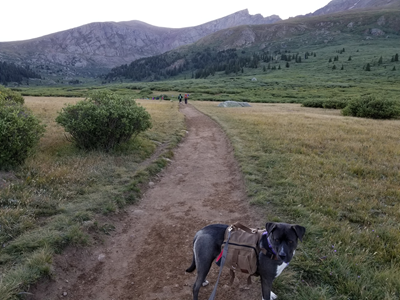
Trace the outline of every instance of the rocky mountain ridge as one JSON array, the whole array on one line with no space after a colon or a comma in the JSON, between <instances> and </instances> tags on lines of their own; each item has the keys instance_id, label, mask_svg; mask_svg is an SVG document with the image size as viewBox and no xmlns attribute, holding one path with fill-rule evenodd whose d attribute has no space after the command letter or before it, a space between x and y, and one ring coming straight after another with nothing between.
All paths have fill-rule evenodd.
<instances>
[{"instance_id":1,"label":"rocky mountain ridge","mask_svg":"<svg viewBox=\"0 0 400 300\"><path fill-rule=\"evenodd\" d=\"M93 77L99 74L107 73L111 68L130 63L141 58L150 57L201 41L195 45L209 44L216 44L218 48L224 49L248 47L257 43L268 44L271 39L275 40L293 35L300 35L304 30L304 24L293 26L289 24L305 19L321 17L331 21L323 21L316 28L315 35L323 36L330 31L335 18L339 20L343 16L335 14L363 11L365 10L400 9L400 0L333 0L324 7L311 14L283 21L278 16L274 15L264 18L261 14L250 15L247 9L235 13L219 19L197 26L177 29L158 27L139 21L91 23L31 40L0 43L0 61L13 62L19 65L27 66L47 77L63 77L86 76ZM262 27L260 32L248 26L275 24L271 27ZM351 20L348 26L356 29L358 15ZM384 30L378 26L369 30L383 34ZM380 23L385 21L380 18ZM265 40L260 42L260 38Z\"/></svg>"},{"instance_id":2,"label":"rocky mountain ridge","mask_svg":"<svg viewBox=\"0 0 400 300\"><path fill-rule=\"evenodd\" d=\"M281 20L278 16L274 15L265 18L260 14L250 15L247 9L198 26L177 29L157 27L138 21L92 23L71 29L30 40L15 42L0 43L0 60L10 61L31 66L31 68L50 69L52 73L69 74L73 75L86 72L92 75L122 64L128 63L139 58L153 56L195 42L201 38L220 30L246 24L267 24L276 22Z\"/></svg>"},{"instance_id":3,"label":"rocky mountain ridge","mask_svg":"<svg viewBox=\"0 0 400 300\"><path fill-rule=\"evenodd\" d=\"M325 6L319 9L310 15L313 16L325 15L334 13L354 10L384 8L389 8L400 7L400 0L333 0Z\"/></svg>"}]
</instances>

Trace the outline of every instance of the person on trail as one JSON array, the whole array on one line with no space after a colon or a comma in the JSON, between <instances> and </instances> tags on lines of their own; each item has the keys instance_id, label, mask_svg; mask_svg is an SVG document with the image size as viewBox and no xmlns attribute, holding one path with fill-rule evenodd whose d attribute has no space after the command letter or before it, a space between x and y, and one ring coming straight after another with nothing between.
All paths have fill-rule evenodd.
<instances>
[{"instance_id":1,"label":"person on trail","mask_svg":"<svg viewBox=\"0 0 400 300\"><path fill-rule=\"evenodd\" d=\"M184 101L185 99L185 104L187 104L187 99L188 101L189 94L185 94Z\"/></svg>"},{"instance_id":2,"label":"person on trail","mask_svg":"<svg viewBox=\"0 0 400 300\"><path fill-rule=\"evenodd\" d=\"M182 101L182 97L183 98L181 94L179 94L178 99L179 99L179 103L183 102Z\"/></svg>"}]
</instances>

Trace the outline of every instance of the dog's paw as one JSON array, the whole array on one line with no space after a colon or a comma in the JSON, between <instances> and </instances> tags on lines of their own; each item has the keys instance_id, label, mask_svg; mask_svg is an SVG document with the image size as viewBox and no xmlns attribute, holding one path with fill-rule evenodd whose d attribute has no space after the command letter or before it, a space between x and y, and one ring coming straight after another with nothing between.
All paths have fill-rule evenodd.
<instances>
[{"instance_id":1,"label":"dog's paw","mask_svg":"<svg viewBox=\"0 0 400 300\"><path fill-rule=\"evenodd\" d=\"M276 294L274 294L271 290L270 295L270 300L274 300L278 298ZM265 300L263 297L262 300Z\"/></svg>"},{"instance_id":2,"label":"dog's paw","mask_svg":"<svg viewBox=\"0 0 400 300\"><path fill-rule=\"evenodd\" d=\"M209 286L209 281L205 280L202 284L203 287L207 286L208 284Z\"/></svg>"}]
</instances>

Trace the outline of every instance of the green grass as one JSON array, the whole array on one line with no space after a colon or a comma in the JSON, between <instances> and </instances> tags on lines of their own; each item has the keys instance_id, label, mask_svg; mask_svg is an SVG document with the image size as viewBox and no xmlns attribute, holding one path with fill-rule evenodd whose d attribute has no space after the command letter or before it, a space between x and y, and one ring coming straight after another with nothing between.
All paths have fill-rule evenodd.
<instances>
[{"instance_id":1,"label":"green grass","mask_svg":"<svg viewBox=\"0 0 400 300\"><path fill-rule=\"evenodd\" d=\"M306 236L287 273L277 279L274 291L283 299L400 299L400 232L399 149L398 132L400 128L400 121L380 121L346 117L341 116L339 111L307 108L294 104L255 104L250 108L218 108L215 103L195 102L195 106L218 121L228 134L235 148L235 154L240 164L246 180L247 191L253 205L265 210L265 221L270 220L301 224L307 228Z\"/></svg>"},{"instance_id":2,"label":"green grass","mask_svg":"<svg viewBox=\"0 0 400 300\"><path fill-rule=\"evenodd\" d=\"M40 86L29 86L13 87L24 95L39 96L46 96L83 97L88 91L107 88L122 95L132 95L137 98L157 97L164 94L175 99L179 93L190 93L190 100L222 101L229 100L271 103L302 103L309 100L328 101L334 99L347 101L363 95L375 94L392 99L396 99L400 89L398 82L400 78L400 62L392 62L392 57L399 52L400 36L391 32L379 37L365 35L360 32L353 33L345 32L338 34L332 29L324 33L320 33L315 36L314 31L270 44L271 51L278 49L288 55L299 54L302 58L302 63L289 62L290 68L285 68L286 61L280 61L271 63L261 62L257 68L244 68L244 73L233 74L217 73L204 79L191 79L191 72L184 73L171 80L155 82L126 82L104 85L88 83L77 86L60 85L52 87ZM260 47L245 49L247 53L260 52ZM264 69L269 63L271 67L281 65L281 70ZM365 71L365 67L368 62L371 66L371 71ZM308 59L303 58L306 52L313 53ZM320 41L325 37L329 42ZM276 47L276 43L285 47ZM337 55L339 61L333 61ZM378 62L382 56L382 63ZM255 77L258 81L251 81ZM334 71L333 64L337 67Z\"/></svg>"},{"instance_id":3,"label":"green grass","mask_svg":"<svg viewBox=\"0 0 400 300\"><path fill-rule=\"evenodd\" d=\"M177 103L166 101L139 101L149 112L152 117L153 128L141 134L133 141L109 153L80 151L72 146L64 137L63 128L55 124L55 116L65 103L73 103L80 99L72 98L42 98L26 97L26 105L47 125L45 135L41 140L37 153L18 169L9 173L8 185L0 190L0 275L0 300L17 299L17 294L22 293L41 277L50 275L51 258L54 253L59 253L68 245L87 245L96 241L91 236L106 234L113 230L113 225L107 219L107 215L119 212L128 204L135 203L140 199L144 185L156 174L167 165L167 159L173 155L171 149L180 141L184 127L183 116L178 112ZM142 163L150 157L158 145L162 145L160 155L148 164ZM98 215L105 215L100 223Z\"/></svg>"}]
</instances>

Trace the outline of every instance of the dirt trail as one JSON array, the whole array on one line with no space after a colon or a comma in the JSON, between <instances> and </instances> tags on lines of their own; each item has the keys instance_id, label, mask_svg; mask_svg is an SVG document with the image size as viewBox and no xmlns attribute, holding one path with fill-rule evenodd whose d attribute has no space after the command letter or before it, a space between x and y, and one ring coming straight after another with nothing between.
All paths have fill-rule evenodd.
<instances>
[{"instance_id":1,"label":"dirt trail","mask_svg":"<svg viewBox=\"0 0 400 300\"><path fill-rule=\"evenodd\" d=\"M104 243L87 249L69 249L55 259L55 277L50 281L43 282L30 291L33 295L28 298L34 300L69 299L77 300L90 299L102 300L137 299L153 300L160 299L191 299L192 289L196 274L185 274L185 269L190 265L192 257L192 240L195 232L204 226L213 223L224 223L229 224L239 220L245 224L252 225L256 222L255 215L249 208L241 175L233 155L233 150L226 136L218 124L189 105L182 105L181 111L185 114L188 130L187 136L174 152L175 156L169 167L160 174L160 180L148 190L138 205L131 206L116 224L116 229ZM233 286L227 286L230 271L224 270L218 289L217 300L238 299L261 299L260 284L255 282L249 289L242 288L245 284L245 278L239 276ZM218 267L213 265L208 278L211 284L200 291L200 300L208 299L216 280Z\"/></svg>"}]
</instances>

